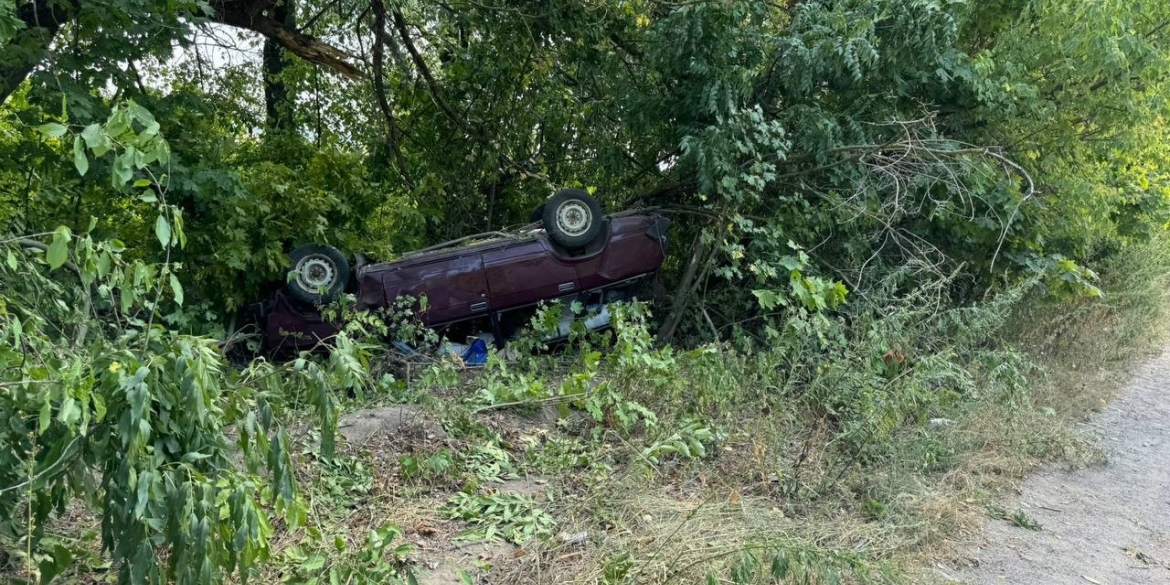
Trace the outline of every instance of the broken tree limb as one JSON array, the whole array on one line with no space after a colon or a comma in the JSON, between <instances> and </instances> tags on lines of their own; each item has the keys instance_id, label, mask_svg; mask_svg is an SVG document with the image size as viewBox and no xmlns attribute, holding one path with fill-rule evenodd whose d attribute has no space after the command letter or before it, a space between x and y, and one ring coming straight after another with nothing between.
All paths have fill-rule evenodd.
<instances>
[{"instance_id":1,"label":"broken tree limb","mask_svg":"<svg viewBox=\"0 0 1170 585\"><path fill-rule=\"evenodd\" d=\"M266 10L272 6L272 2L251 3L239 1L214 4L215 12L211 19L216 22L256 32L279 43L285 50L307 61L324 66L350 79L359 79L364 77L363 72L350 62L351 56L344 51L309 35L305 34L266 14Z\"/></svg>"}]
</instances>

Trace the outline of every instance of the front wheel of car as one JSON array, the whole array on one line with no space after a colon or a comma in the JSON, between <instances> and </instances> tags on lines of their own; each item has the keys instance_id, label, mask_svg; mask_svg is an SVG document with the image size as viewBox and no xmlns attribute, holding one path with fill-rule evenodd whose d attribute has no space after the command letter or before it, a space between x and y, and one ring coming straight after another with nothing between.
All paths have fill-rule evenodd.
<instances>
[{"instance_id":1,"label":"front wheel of car","mask_svg":"<svg viewBox=\"0 0 1170 585\"><path fill-rule=\"evenodd\" d=\"M287 286L290 295L296 300L313 305L324 305L337 299L343 293L350 276L350 266L343 253L335 247L321 244L309 244L294 249L289 256L292 274Z\"/></svg>"},{"instance_id":2,"label":"front wheel of car","mask_svg":"<svg viewBox=\"0 0 1170 585\"><path fill-rule=\"evenodd\" d=\"M550 238L558 244L571 249L580 249L589 245L601 234L603 227L603 219L599 203L585 191L578 189L566 189L555 194L543 207L543 225Z\"/></svg>"}]
</instances>

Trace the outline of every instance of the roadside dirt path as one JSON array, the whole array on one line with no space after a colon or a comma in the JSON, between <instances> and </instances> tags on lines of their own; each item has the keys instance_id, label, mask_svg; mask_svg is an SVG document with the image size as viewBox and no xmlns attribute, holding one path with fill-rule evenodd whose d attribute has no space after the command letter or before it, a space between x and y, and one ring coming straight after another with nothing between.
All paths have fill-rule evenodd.
<instances>
[{"instance_id":1,"label":"roadside dirt path","mask_svg":"<svg viewBox=\"0 0 1170 585\"><path fill-rule=\"evenodd\" d=\"M969 555L979 564L966 570L946 571L952 582L973 585L1085 585L1170 584L1170 349L1135 370L1131 382L1091 425L1102 435L1102 446L1109 456L1107 465L1071 471L1047 468L1027 480L1018 499L1004 506L1010 513L1018 509L1041 524L1041 531L1026 530L1002 521L989 521L983 540Z\"/></svg>"}]
</instances>

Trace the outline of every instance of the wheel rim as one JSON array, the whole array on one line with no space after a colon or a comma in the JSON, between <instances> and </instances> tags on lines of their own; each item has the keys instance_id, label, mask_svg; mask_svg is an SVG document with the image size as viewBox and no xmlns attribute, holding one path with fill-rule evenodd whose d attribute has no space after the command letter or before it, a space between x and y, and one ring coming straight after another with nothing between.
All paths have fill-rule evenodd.
<instances>
[{"instance_id":1,"label":"wheel rim","mask_svg":"<svg viewBox=\"0 0 1170 585\"><path fill-rule=\"evenodd\" d=\"M336 278L336 272L331 261L323 255L313 254L302 258L295 267L296 278L298 286L306 291L315 293L322 289L330 289L335 282Z\"/></svg>"},{"instance_id":2,"label":"wheel rim","mask_svg":"<svg viewBox=\"0 0 1170 585\"><path fill-rule=\"evenodd\" d=\"M557 226L562 233L571 236L580 236L587 232L592 223L592 213L588 206L579 200L571 200L563 203L556 210L556 220Z\"/></svg>"}]
</instances>

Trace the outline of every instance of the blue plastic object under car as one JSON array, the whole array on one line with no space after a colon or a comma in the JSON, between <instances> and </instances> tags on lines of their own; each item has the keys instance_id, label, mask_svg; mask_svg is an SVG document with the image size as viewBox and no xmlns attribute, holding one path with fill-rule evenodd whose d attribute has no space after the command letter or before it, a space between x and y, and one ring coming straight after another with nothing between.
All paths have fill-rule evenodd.
<instances>
[{"instance_id":1,"label":"blue plastic object under car","mask_svg":"<svg viewBox=\"0 0 1170 585\"><path fill-rule=\"evenodd\" d=\"M482 365L486 362L488 354L488 347L485 341L477 338L471 344L467 350L461 357L463 362L467 365Z\"/></svg>"}]
</instances>

